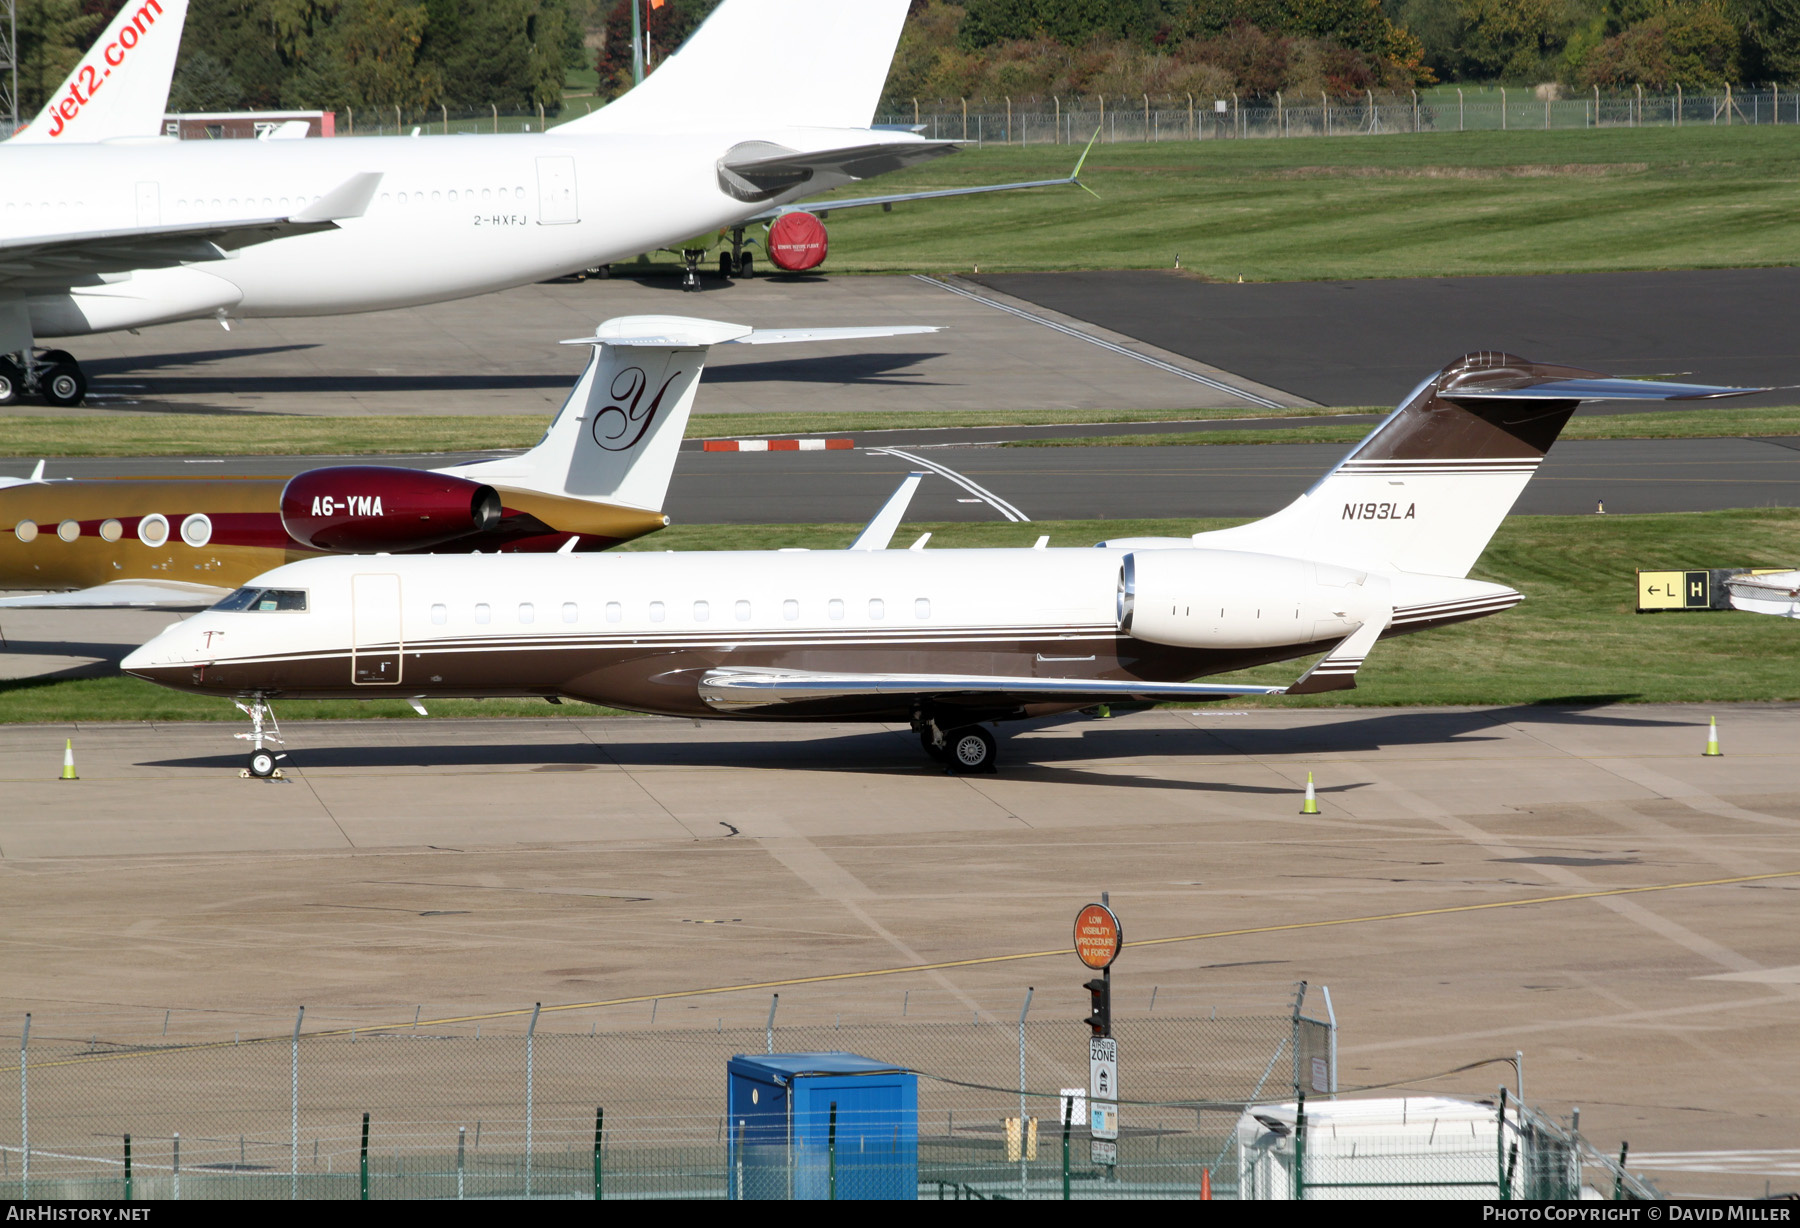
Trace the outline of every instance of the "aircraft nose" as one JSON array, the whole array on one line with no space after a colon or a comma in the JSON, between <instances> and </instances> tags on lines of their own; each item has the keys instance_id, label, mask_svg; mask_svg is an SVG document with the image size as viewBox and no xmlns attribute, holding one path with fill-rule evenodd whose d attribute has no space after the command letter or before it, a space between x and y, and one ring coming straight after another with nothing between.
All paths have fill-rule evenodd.
<instances>
[{"instance_id":1,"label":"aircraft nose","mask_svg":"<svg viewBox=\"0 0 1800 1228\"><path fill-rule=\"evenodd\" d=\"M121 669L127 673L136 673L151 666L160 654L156 647L160 636L133 650L125 656L120 664Z\"/></svg>"}]
</instances>

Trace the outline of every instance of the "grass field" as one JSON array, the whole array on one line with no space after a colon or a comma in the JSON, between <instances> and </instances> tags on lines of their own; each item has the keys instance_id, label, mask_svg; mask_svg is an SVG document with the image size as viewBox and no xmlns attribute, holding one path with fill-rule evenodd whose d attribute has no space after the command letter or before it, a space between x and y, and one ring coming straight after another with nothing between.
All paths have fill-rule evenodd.
<instances>
[{"instance_id":1,"label":"grass field","mask_svg":"<svg viewBox=\"0 0 1800 1228\"><path fill-rule=\"evenodd\" d=\"M1786 265L1800 260L1800 127L1707 127L1461 133L1096 146L1082 177L1097 197L1069 187L842 213L831 217L831 271L985 271L1172 267L1223 280L1294 280ZM1079 151L1067 146L989 147L946 157L879 181L883 193L1067 175Z\"/></svg>"},{"instance_id":2,"label":"grass field","mask_svg":"<svg viewBox=\"0 0 1800 1228\"><path fill-rule=\"evenodd\" d=\"M1247 701L1271 706L1782 701L1800 700L1800 629L1787 620L1731 612L1634 614L1634 569L1794 565L1800 562L1800 509L1757 509L1714 513L1593 517L1514 517L1507 521L1473 573L1476 577L1513 586L1529 598L1520 608L1477 622L1399 638L1377 646L1354 691L1303 698ZM179 694L124 677L0 684L0 722L240 720L228 701ZM1017 524L908 524L901 537L930 529L934 546L1028 546L1039 533L1050 533L1053 545L1086 545L1109 536L1183 534L1235 521L1082 521ZM677 526L625 549L841 548L851 542L860 525L775 525L771 526ZM433 716L592 716L602 710L571 703L556 708L537 701L443 701L428 704ZM284 717L418 719L402 700L282 704ZM1252 670L1243 676L1278 686L1299 676L1303 662Z\"/></svg>"},{"instance_id":3,"label":"grass field","mask_svg":"<svg viewBox=\"0 0 1800 1228\"><path fill-rule=\"evenodd\" d=\"M505 416L472 417L384 415L352 418L281 416L279 432L269 430L269 418L217 418L199 415L123 415L108 418L105 432L94 431L90 419L43 417L0 418L0 457L53 457L233 455L365 455L451 452L530 447L544 432L542 420ZM1118 422L1188 421L1280 417L1312 420L1289 427L1122 435L1081 435L1021 441L1008 446L1110 446L1188 444L1292 443L1354 441L1368 432L1365 425L1331 423L1333 416L1386 411L1387 406L1261 411L1234 409L1175 411L1012 411L957 414L930 412L833 416L788 414L703 416L693 419L686 437L858 434L880 430L1066 424L1075 427ZM1593 439L1800 435L1800 406L1741 409L1726 408L1574 418L1562 437Z\"/></svg>"},{"instance_id":4,"label":"grass field","mask_svg":"<svg viewBox=\"0 0 1800 1228\"><path fill-rule=\"evenodd\" d=\"M1779 436L1800 435L1800 407L1762 408L1682 411L1578 417L1571 420L1559 437L1565 439L1646 439ZM1354 442L1369 433L1367 425L1335 423L1324 417L1290 427L1252 429L1038 438L1009 442L1008 447L1201 445Z\"/></svg>"}]
</instances>

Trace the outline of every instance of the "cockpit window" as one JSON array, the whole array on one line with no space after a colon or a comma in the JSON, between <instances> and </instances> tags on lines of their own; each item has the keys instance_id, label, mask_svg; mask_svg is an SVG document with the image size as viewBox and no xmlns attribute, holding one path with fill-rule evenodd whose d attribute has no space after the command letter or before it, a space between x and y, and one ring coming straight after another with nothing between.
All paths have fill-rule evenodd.
<instances>
[{"instance_id":1,"label":"cockpit window","mask_svg":"<svg viewBox=\"0 0 1800 1228\"><path fill-rule=\"evenodd\" d=\"M217 611L268 612L273 611L289 612L304 612L307 608L307 594L305 590L292 590L245 587L234 591L211 608Z\"/></svg>"}]
</instances>

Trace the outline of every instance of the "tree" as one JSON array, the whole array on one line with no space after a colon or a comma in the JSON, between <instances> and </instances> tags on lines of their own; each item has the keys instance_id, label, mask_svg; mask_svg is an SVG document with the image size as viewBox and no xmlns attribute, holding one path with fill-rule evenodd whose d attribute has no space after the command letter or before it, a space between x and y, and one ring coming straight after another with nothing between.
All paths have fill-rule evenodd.
<instances>
[{"instance_id":1,"label":"tree","mask_svg":"<svg viewBox=\"0 0 1800 1228\"><path fill-rule=\"evenodd\" d=\"M18 112L22 123L34 117L76 64L92 40L112 16L104 10L85 11L79 0L17 0Z\"/></svg>"}]
</instances>

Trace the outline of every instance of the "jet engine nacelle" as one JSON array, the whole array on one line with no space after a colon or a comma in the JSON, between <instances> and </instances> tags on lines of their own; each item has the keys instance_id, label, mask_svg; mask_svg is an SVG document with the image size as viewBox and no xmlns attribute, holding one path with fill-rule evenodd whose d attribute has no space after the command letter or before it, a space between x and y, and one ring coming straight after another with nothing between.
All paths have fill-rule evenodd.
<instances>
[{"instance_id":1,"label":"jet engine nacelle","mask_svg":"<svg viewBox=\"0 0 1800 1228\"><path fill-rule=\"evenodd\" d=\"M1369 618L1388 616L1386 584L1362 571L1292 558L1231 551L1180 548L1134 551L1123 559L1119 584L1118 610L1120 629L1136 638L1164 645L1200 648L1255 648L1339 640Z\"/></svg>"},{"instance_id":2,"label":"jet engine nacelle","mask_svg":"<svg viewBox=\"0 0 1800 1228\"><path fill-rule=\"evenodd\" d=\"M828 236L824 224L813 214L801 210L781 214L769 227L765 248L773 264L784 271L799 272L813 269L824 262L828 250Z\"/></svg>"},{"instance_id":3,"label":"jet engine nacelle","mask_svg":"<svg viewBox=\"0 0 1800 1228\"><path fill-rule=\"evenodd\" d=\"M292 478L282 492L281 515L285 529L296 541L316 549L347 553L423 549L496 527L502 518L502 501L494 488L461 478L424 471L382 466L342 466L309 471Z\"/></svg>"}]
</instances>

